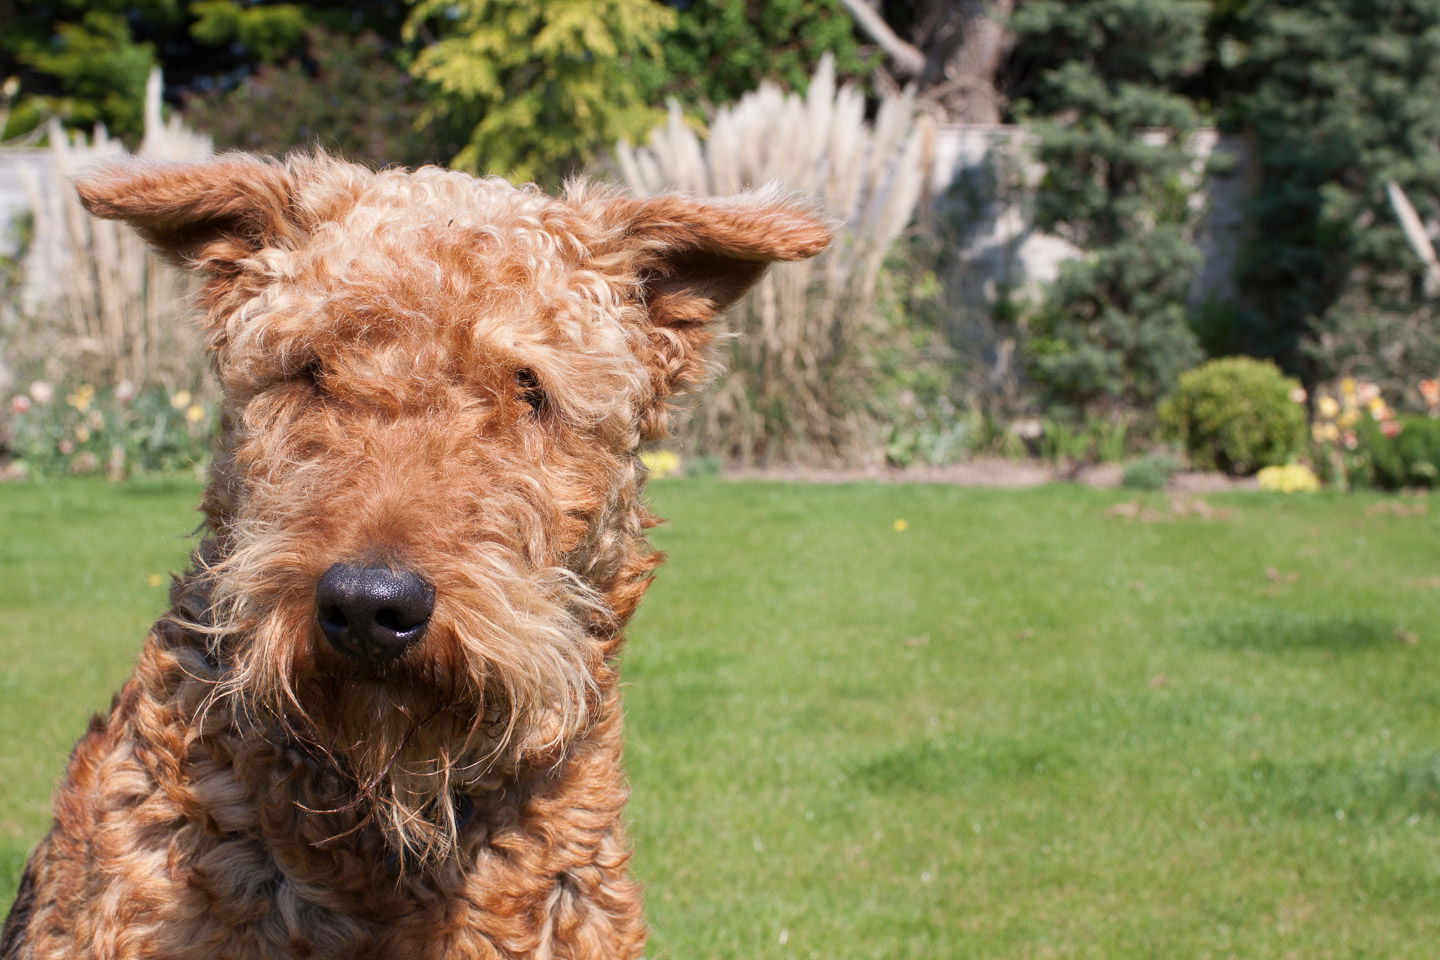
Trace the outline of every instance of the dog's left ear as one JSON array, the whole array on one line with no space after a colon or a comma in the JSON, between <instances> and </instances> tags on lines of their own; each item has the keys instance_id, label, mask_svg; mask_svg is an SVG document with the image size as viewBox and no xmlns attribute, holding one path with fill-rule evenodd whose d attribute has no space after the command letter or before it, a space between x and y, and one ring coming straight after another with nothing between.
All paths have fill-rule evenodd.
<instances>
[{"instance_id":1,"label":"dog's left ear","mask_svg":"<svg viewBox=\"0 0 1440 960\"><path fill-rule=\"evenodd\" d=\"M822 252L831 241L831 229L815 212L798 203L764 191L724 200L699 200L674 194L625 201L628 242L637 245L641 292L650 323L650 337L658 370L656 386L663 398L696 389L707 380L710 348L715 338L717 316L746 292L772 262L803 260Z\"/></svg>"}]
</instances>

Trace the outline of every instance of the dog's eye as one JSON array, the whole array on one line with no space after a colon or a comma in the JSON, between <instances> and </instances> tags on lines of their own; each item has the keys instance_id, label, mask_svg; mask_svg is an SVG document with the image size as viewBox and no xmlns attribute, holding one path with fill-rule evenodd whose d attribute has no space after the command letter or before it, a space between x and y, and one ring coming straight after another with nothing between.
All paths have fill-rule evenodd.
<instances>
[{"instance_id":1,"label":"dog's eye","mask_svg":"<svg viewBox=\"0 0 1440 960\"><path fill-rule=\"evenodd\" d=\"M528 368L521 368L515 372L515 382L517 386L519 399L529 405L533 412L539 413L546 401L546 396L535 373Z\"/></svg>"}]
</instances>

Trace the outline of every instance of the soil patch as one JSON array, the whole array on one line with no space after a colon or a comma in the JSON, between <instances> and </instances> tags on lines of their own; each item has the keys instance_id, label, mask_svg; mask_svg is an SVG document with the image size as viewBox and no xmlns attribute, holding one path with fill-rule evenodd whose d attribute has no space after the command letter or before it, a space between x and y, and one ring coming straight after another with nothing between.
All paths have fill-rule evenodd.
<instances>
[{"instance_id":1,"label":"soil patch","mask_svg":"<svg viewBox=\"0 0 1440 960\"><path fill-rule=\"evenodd\" d=\"M1121 486L1123 467L1117 464L1102 464L1060 468L1042 461L993 458L978 458L966 462L941 466L921 466L906 468L879 466L844 468L816 468L789 466L765 468L735 467L726 469L723 475L729 478L809 482L845 482L926 483L1005 488L1030 488L1054 482L1074 482L1097 488L1113 489ZM1254 478L1234 478L1218 472L1187 471L1176 473L1168 489L1183 494L1205 494L1241 489L1258 489Z\"/></svg>"}]
</instances>

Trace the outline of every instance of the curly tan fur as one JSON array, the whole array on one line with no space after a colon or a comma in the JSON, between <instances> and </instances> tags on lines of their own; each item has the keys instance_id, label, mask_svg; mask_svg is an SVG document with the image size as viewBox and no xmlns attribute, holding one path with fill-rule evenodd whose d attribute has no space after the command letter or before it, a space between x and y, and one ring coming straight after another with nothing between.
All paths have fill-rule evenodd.
<instances>
[{"instance_id":1,"label":"curly tan fur","mask_svg":"<svg viewBox=\"0 0 1440 960\"><path fill-rule=\"evenodd\" d=\"M202 319L225 395L222 444L202 506L208 533L109 714L81 739L55 799L55 826L34 854L0 943L2 960L169 958L631 958L643 953L640 891L627 874L617 650L660 557L647 546L640 441L663 434L667 401L706 379L715 318L773 261L815 255L830 237L815 215L771 193L707 202L673 195L642 200L579 183L559 197L439 170L373 172L320 155L274 162L236 154L197 166L124 165L81 181L81 198L96 215L126 220L170 257L203 273ZM339 562L402 566L434 585L434 612L423 640L383 666L348 659L326 643L315 612L317 580Z\"/></svg>"}]
</instances>

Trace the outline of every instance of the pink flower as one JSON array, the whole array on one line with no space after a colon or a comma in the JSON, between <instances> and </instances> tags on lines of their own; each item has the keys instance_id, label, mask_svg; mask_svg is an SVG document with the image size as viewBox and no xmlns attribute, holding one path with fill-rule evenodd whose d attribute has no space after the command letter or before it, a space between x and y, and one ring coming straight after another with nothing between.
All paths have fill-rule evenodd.
<instances>
[{"instance_id":1,"label":"pink flower","mask_svg":"<svg viewBox=\"0 0 1440 960\"><path fill-rule=\"evenodd\" d=\"M1355 449L1358 445L1358 439L1356 433L1352 430L1346 430L1343 434L1342 439L1344 446L1348 449Z\"/></svg>"},{"instance_id":2,"label":"pink flower","mask_svg":"<svg viewBox=\"0 0 1440 960\"><path fill-rule=\"evenodd\" d=\"M1296 404L1301 404L1305 403L1308 397L1306 390L1302 387L1296 387L1289 393L1289 399Z\"/></svg>"},{"instance_id":3,"label":"pink flower","mask_svg":"<svg viewBox=\"0 0 1440 960\"><path fill-rule=\"evenodd\" d=\"M18 415L28 412L32 404L31 398L24 394L17 394L11 398L10 406L13 413Z\"/></svg>"},{"instance_id":4,"label":"pink flower","mask_svg":"<svg viewBox=\"0 0 1440 960\"><path fill-rule=\"evenodd\" d=\"M1402 428L1400 422L1392 419L1384 421L1381 425L1382 433L1387 437L1392 438L1400 434Z\"/></svg>"},{"instance_id":5,"label":"pink flower","mask_svg":"<svg viewBox=\"0 0 1440 960\"><path fill-rule=\"evenodd\" d=\"M35 403L43 406L51 402L55 395L55 389L53 385L47 382L38 380L31 383L29 390L29 395Z\"/></svg>"}]
</instances>

